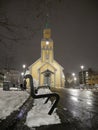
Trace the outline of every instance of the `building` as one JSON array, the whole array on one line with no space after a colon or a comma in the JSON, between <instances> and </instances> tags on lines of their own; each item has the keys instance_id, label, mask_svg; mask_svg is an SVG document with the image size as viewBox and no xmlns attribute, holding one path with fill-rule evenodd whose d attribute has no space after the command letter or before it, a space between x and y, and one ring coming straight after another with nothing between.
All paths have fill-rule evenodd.
<instances>
[{"instance_id":1,"label":"building","mask_svg":"<svg viewBox=\"0 0 98 130\"><path fill-rule=\"evenodd\" d=\"M35 62L31 65L29 67L30 74L34 77L33 78L39 82L39 86L43 86L58 87L64 87L65 83L65 77L63 72L64 68L55 60L54 59L54 44L52 39L51 38L51 29L49 28L45 28L43 31L43 37L41 41L41 57Z\"/></svg>"},{"instance_id":2,"label":"building","mask_svg":"<svg viewBox=\"0 0 98 130\"><path fill-rule=\"evenodd\" d=\"M0 74L0 87L4 86L3 85L4 77L4 75L1 71Z\"/></svg>"},{"instance_id":3,"label":"building","mask_svg":"<svg viewBox=\"0 0 98 130\"><path fill-rule=\"evenodd\" d=\"M90 68L87 70L86 70L79 72L79 80L80 84L93 85L94 85L98 84L98 72L95 71Z\"/></svg>"},{"instance_id":4,"label":"building","mask_svg":"<svg viewBox=\"0 0 98 130\"><path fill-rule=\"evenodd\" d=\"M4 81L10 82L12 85L13 86L21 84L20 83L20 72L18 70L12 69L7 70L9 69L2 69L2 73L4 74Z\"/></svg>"}]
</instances>

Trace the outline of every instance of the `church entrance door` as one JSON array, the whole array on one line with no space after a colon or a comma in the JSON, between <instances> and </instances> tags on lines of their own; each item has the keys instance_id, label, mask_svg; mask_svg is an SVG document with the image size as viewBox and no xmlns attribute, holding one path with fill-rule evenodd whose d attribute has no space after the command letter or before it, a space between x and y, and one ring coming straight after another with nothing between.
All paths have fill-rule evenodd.
<instances>
[{"instance_id":1,"label":"church entrance door","mask_svg":"<svg viewBox=\"0 0 98 130\"><path fill-rule=\"evenodd\" d=\"M44 83L46 86L50 86L51 84L51 73L47 71L44 73Z\"/></svg>"},{"instance_id":2,"label":"church entrance door","mask_svg":"<svg viewBox=\"0 0 98 130\"><path fill-rule=\"evenodd\" d=\"M51 87L55 86L54 85L54 72L51 71L47 69L47 70L44 71L40 74L43 74L43 85Z\"/></svg>"}]
</instances>

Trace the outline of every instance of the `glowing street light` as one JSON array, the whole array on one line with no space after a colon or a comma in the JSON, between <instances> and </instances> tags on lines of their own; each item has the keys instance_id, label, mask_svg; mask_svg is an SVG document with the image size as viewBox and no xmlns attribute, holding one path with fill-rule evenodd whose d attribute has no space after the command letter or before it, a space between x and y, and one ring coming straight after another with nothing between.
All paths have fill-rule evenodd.
<instances>
[{"instance_id":1,"label":"glowing street light","mask_svg":"<svg viewBox=\"0 0 98 130\"><path fill-rule=\"evenodd\" d=\"M78 78L74 77L74 81L78 80L76 79Z\"/></svg>"},{"instance_id":2,"label":"glowing street light","mask_svg":"<svg viewBox=\"0 0 98 130\"><path fill-rule=\"evenodd\" d=\"M22 67L25 69L26 67L26 65L24 63Z\"/></svg>"},{"instance_id":3,"label":"glowing street light","mask_svg":"<svg viewBox=\"0 0 98 130\"><path fill-rule=\"evenodd\" d=\"M72 72L73 80L74 86L76 83L76 81L77 79L75 75L77 74L73 73Z\"/></svg>"},{"instance_id":4,"label":"glowing street light","mask_svg":"<svg viewBox=\"0 0 98 130\"><path fill-rule=\"evenodd\" d=\"M83 72L84 66L82 64L80 67L82 71L81 70L82 74L82 81L84 85L84 76Z\"/></svg>"},{"instance_id":5,"label":"glowing street light","mask_svg":"<svg viewBox=\"0 0 98 130\"><path fill-rule=\"evenodd\" d=\"M21 76L24 76L24 72L23 73L22 71Z\"/></svg>"},{"instance_id":6,"label":"glowing street light","mask_svg":"<svg viewBox=\"0 0 98 130\"><path fill-rule=\"evenodd\" d=\"M84 68L84 66L82 65L80 67L82 71Z\"/></svg>"},{"instance_id":7,"label":"glowing street light","mask_svg":"<svg viewBox=\"0 0 98 130\"><path fill-rule=\"evenodd\" d=\"M24 64L22 65L24 74L25 76L26 69L26 65Z\"/></svg>"},{"instance_id":8,"label":"glowing street light","mask_svg":"<svg viewBox=\"0 0 98 130\"><path fill-rule=\"evenodd\" d=\"M73 78L75 75L75 73L72 73Z\"/></svg>"}]
</instances>

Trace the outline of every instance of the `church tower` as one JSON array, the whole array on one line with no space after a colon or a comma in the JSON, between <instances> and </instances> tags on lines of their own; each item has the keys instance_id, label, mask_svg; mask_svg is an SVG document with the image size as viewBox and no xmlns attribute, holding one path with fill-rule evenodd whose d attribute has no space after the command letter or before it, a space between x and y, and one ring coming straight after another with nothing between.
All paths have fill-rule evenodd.
<instances>
[{"instance_id":1,"label":"church tower","mask_svg":"<svg viewBox=\"0 0 98 130\"><path fill-rule=\"evenodd\" d=\"M42 62L46 62L44 61L49 62L53 62L54 57L53 46L53 40L51 38L51 29L49 28L45 28L43 31L43 39L41 41L41 58Z\"/></svg>"}]
</instances>

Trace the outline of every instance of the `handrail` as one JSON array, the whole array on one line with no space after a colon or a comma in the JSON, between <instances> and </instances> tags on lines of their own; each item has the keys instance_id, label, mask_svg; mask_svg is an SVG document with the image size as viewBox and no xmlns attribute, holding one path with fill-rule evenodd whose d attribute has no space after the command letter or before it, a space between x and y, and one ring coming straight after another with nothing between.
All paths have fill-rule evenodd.
<instances>
[{"instance_id":1,"label":"handrail","mask_svg":"<svg viewBox=\"0 0 98 130\"><path fill-rule=\"evenodd\" d=\"M36 99L41 98L46 98L47 96L47 100L45 102L46 104L51 97L55 97L55 101L52 106L48 113L50 116L52 114L54 110L58 103L60 97L59 96L57 93L55 93L44 94L36 95L35 93L33 81L33 77L29 74L28 74L24 76L25 79L29 78L30 82L30 90L31 88L30 95L33 96L31 97Z\"/></svg>"}]
</instances>

